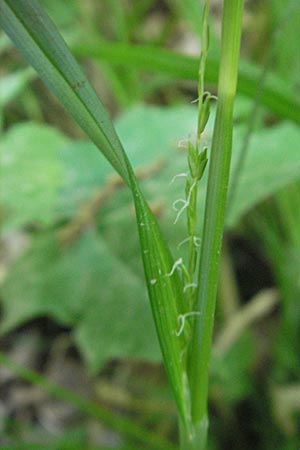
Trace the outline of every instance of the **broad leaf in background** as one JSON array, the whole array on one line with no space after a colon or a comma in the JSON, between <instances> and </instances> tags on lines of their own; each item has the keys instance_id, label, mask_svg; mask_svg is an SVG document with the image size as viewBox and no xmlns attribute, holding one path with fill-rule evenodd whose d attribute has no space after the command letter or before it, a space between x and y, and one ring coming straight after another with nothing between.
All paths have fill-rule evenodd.
<instances>
[{"instance_id":1,"label":"broad leaf in background","mask_svg":"<svg viewBox=\"0 0 300 450\"><path fill-rule=\"evenodd\" d=\"M61 247L53 235L45 234L35 239L32 246L21 258L10 273L2 290L4 298L9 300L5 305L1 327L2 333L21 323L34 317L48 315L61 324L72 326L76 341L91 371L97 370L109 359L116 357L132 357L159 360L160 354L144 283L132 270L113 255L100 236L91 230L87 232L69 247Z\"/></svg>"},{"instance_id":2,"label":"broad leaf in background","mask_svg":"<svg viewBox=\"0 0 300 450\"><path fill-rule=\"evenodd\" d=\"M197 117L196 108L184 105L168 108L139 105L127 111L117 119L115 126L133 166L137 169L143 169L143 178L154 182L154 192L150 197L153 201L157 195L156 176L167 171L166 178L160 177L161 187L161 193L167 200L167 206L173 197L169 195L175 188L181 196L183 191L181 184L173 183L169 187L169 183L177 172L185 170L186 164L186 156L184 151L178 151L178 144L195 130ZM94 191L105 184L108 176L113 173L110 167L95 150L94 146L91 142L81 141L69 145L62 149L60 156L65 167L64 184L58 202L58 208L61 213L72 213L85 201L91 196ZM132 198L126 194L127 199Z\"/></svg>"},{"instance_id":3,"label":"broad leaf in background","mask_svg":"<svg viewBox=\"0 0 300 450\"><path fill-rule=\"evenodd\" d=\"M59 151L70 141L63 134L48 126L40 126L33 123L18 124L4 135L1 142L1 157L2 177L1 182L3 209L3 218L4 230L21 227L28 224L35 223L42 225L51 225L55 218L55 208L60 187L62 183L63 173L63 167L59 160Z\"/></svg>"},{"instance_id":4,"label":"broad leaf in background","mask_svg":"<svg viewBox=\"0 0 300 450\"><path fill-rule=\"evenodd\" d=\"M11 101L21 93L27 86L30 81L36 77L35 71L32 68L28 67L7 75L1 78L0 83L0 110L5 107L5 105Z\"/></svg>"},{"instance_id":5,"label":"broad leaf in background","mask_svg":"<svg viewBox=\"0 0 300 450\"><path fill-rule=\"evenodd\" d=\"M273 66L275 70L286 83L287 85L297 89L299 80L300 62L300 49L298 44L300 37L299 16L300 18L300 4L298 0L290 0L286 2L282 2L281 0L270 0L270 11L271 13L269 18L271 27L275 28L275 32L279 31L281 37L285 39L277 39L275 42L273 58Z\"/></svg>"},{"instance_id":6,"label":"broad leaf in background","mask_svg":"<svg viewBox=\"0 0 300 450\"><path fill-rule=\"evenodd\" d=\"M121 42L101 41L101 46L96 43L87 43L84 36L73 48L76 55L83 57L90 57L105 61L117 66L123 65L126 68L134 67L140 70L144 70L164 74L175 78L198 81L199 58L154 46L137 44L128 44ZM288 119L298 124L300 123L300 101L289 87L284 79L270 73L267 77L261 92L261 104L282 119ZM237 93L252 98L256 96L262 69L257 64L241 59L239 66L239 76ZM209 52L207 56L206 79L208 85L216 85L218 78L218 56Z\"/></svg>"},{"instance_id":7,"label":"broad leaf in background","mask_svg":"<svg viewBox=\"0 0 300 450\"><path fill-rule=\"evenodd\" d=\"M85 321L79 324L77 320L81 305L85 305L88 289L83 291L77 287L74 295L66 288L61 292L59 304L52 295L45 303L39 286L49 270L41 260L41 241L33 242L31 250L11 270L3 289L2 300L4 314L2 327L6 328L18 325L33 317L49 314L56 320L73 326L76 339L91 369L99 368L105 360L117 355L130 356L139 339L141 353L144 358L158 360L159 354L140 338L139 332L128 319L127 313L141 302L140 318L144 323L143 330L144 336L153 336L149 306L144 303L145 294L137 234L132 232L135 226L131 195L126 189L121 189L102 207L100 214L94 218L98 229L97 241L105 244L106 251L115 263L121 280L126 278L120 267L138 277L139 289L133 289L134 295L126 296L127 305L124 309L123 297L119 295L117 280L98 286L100 301L90 303ZM58 135L57 146L48 152L46 144L44 152L35 149L36 136L45 136L47 143L51 142L50 135L58 133L48 127L30 124L15 126L4 138L11 141L10 148L5 148L4 159L12 153L17 156L11 161L11 170L6 173L6 181L14 193L14 205L18 207L15 218L15 224L24 225L40 218L40 208L47 208L49 222L64 218L72 220L82 202L87 202L97 189L101 189L112 171L108 164L102 161L93 144L84 141L73 143ZM163 227L168 240L178 255L182 257L183 247L176 251L177 244L185 237L185 217L173 226L176 213L172 209L172 202L183 196L184 182L180 178L169 184L173 176L186 170L186 155L184 150L177 150L178 141L194 131L196 117L195 108L191 106L167 108L138 106L124 114L117 122L117 128L134 165L146 169L162 159L163 164L142 181L143 189L154 207L158 205L159 220ZM251 146L228 222L231 227L236 226L240 218L259 202L274 194L284 186L300 178L300 130L288 122L253 133ZM105 353L98 343L105 339L107 317L96 312L106 304L106 297L113 303L118 320L131 330L126 339L116 333L111 346L107 344ZM84 230L77 236L77 240L63 251L76 278L81 278L75 274L75 266L81 267L87 274L96 269L85 258L79 262L84 250L76 253L74 249L90 244L91 238L85 240ZM50 166L59 167L59 180L52 186L53 179L46 177L41 179L47 185L41 185L39 178L34 178L35 172L26 172L22 169L26 152L32 157L30 151L34 151L35 164L42 168L42 173ZM51 202L35 205L30 196L22 197L22 202L18 203L18 193L14 184L16 176L20 177L19 184L31 180L35 192L51 193ZM243 131L238 125L235 138L235 159L243 137ZM67 264L59 264L61 280L69 278ZM20 283L21 278L33 280L15 289L16 280ZM203 187L199 196L201 204L204 194ZM24 140L12 138L19 135L26 136ZM18 146L18 154L13 145L13 140ZM144 135L143 143L139 135ZM97 262L100 275L101 266ZM31 163L28 159L28 171ZM67 145L61 146L66 141Z\"/></svg>"},{"instance_id":8,"label":"broad leaf in background","mask_svg":"<svg viewBox=\"0 0 300 450\"><path fill-rule=\"evenodd\" d=\"M150 261L147 257L143 260L148 282L148 288L165 363L178 407L184 422L186 417L182 367L181 358L182 349L179 340L174 332L176 318L181 311L182 303L171 293L177 290L172 279L169 283L162 283L163 289L151 289L153 269L157 258L162 262L162 269L171 270L171 257L150 210L145 202L137 184L126 155L106 112L93 89L70 53L66 45L57 32L56 28L35 0L19 1L6 0L0 3L0 19L4 28L47 84L77 121L122 177L126 184L130 185L135 198L135 204L137 211L142 250L148 250L147 246L153 237L158 244L157 249L152 249L149 253ZM171 320L164 319L166 311L170 312ZM169 305L170 301L174 304Z\"/></svg>"},{"instance_id":9,"label":"broad leaf in background","mask_svg":"<svg viewBox=\"0 0 300 450\"><path fill-rule=\"evenodd\" d=\"M142 213L145 220L149 236L154 235L158 245L157 252L149 252L147 259L149 265L143 264L148 278L147 268L156 266L155 259L158 255L164 268L170 266L171 255L154 217L141 192L127 156L104 107L51 20L36 0L19 1L3 0L0 4L0 20L4 29L54 93L91 139L131 189L133 196L139 191L139 202L135 197L135 206L138 216ZM173 324L177 308L177 297L171 294L177 291L172 277L169 283L162 283L160 289L148 289L152 310L156 312L153 319L160 317L161 310L163 319L157 320L155 324L162 350L164 361L182 422L187 423L186 400L183 384L183 370L179 340L174 332L174 328L165 313L169 309ZM146 243L141 230L142 224L138 219L137 224L140 231L140 242L143 253ZM146 209L148 214L143 214Z\"/></svg>"},{"instance_id":10,"label":"broad leaf in background","mask_svg":"<svg viewBox=\"0 0 300 450\"><path fill-rule=\"evenodd\" d=\"M72 218L82 203L88 201L96 190L102 187L112 172L108 165L95 150L94 145L84 141L62 145L66 140L63 136L47 127L23 124L12 129L4 138L2 156L3 162L8 161L10 166L3 173L4 199L4 210L9 210L11 214L8 224L14 222L15 226L22 226L33 221L55 221L62 218ZM176 226L171 225L175 217L175 213L172 209L172 203L183 195L183 183L181 178L169 183L175 175L184 172L186 168L186 151L177 149L178 141L192 133L195 126L195 111L193 107L185 107L163 108L139 106L124 114L117 122L117 128L131 159L136 167L142 167L145 173L154 163L163 162L142 182L148 199L160 208L161 218L168 240L176 246L184 236L184 216ZM258 203L299 178L299 157L300 133L297 127L287 122L254 133L245 166L240 181L234 203L229 211L228 225L233 228L242 216ZM127 231L128 213L131 202L130 195L124 190L114 195L101 216L101 226L107 229L107 236L116 239L116 228L122 233L122 228ZM234 163L241 145L244 131L237 125L234 146ZM32 201L36 197L17 191L16 176L19 186L30 184L37 197L37 202ZM53 184L52 178L47 178L47 169L55 166L61 175ZM200 197L199 212L201 216L203 194L203 188ZM51 201L48 201L42 192L51 193ZM41 168L37 171L30 171L30 164ZM44 151L40 151L39 141L43 144ZM28 166L27 173L23 167L25 162ZM50 142L56 142L52 151ZM53 140L52 135L60 137ZM27 159L22 155L30 155ZM50 144L47 148L45 141Z\"/></svg>"},{"instance_id":11,"label":"broad leaf in background","mask_svg":"<svg viewBox=\"0 0 300 450\"><path fill-rule=\"evenodd\" d=\"M60 101L106 157L121 176L128 181L128 177L123 149L121 144L106 111L99 98L54 25L41 6L37 1L17 1L6 0L0 2L0 23L5 31L36 70L48 87L53 91Z\"/></svg>"},{"instance_id":12,"label":"broad leaf in background","mask_svg":"<svg viewBox=\"0 0 300 450\"><path fill-rule=\"evenodd\" d=\"M300 179L300 128L287 122L269 128L265 128L252 134L250 145L244 167L239 182L238 186L231 187L237 190L235 198L230 208L227 220L227 226L232 227L236 226L241 218L253 207L286 186L295 182ZM234 144L234 155L232 171L237 160L237 152L240 148L240 140L242 136L237 134Z\"/></svg>"},{"instance_id":13,"label":"broad leaf in background","mask_svg":"<svg viewBox=\"0 0 300 450\"><path fill-rule=\"evenodd\" d=\"M182 106L163 108L141 105L127 111L117 120L116 127L132 163L136 167L142 167L147 175L147 169L161 161L154 173L149 170L149 176L145 176L142 182L146 197L155 204L162 205L162 222L166 228L167 236L175 245L179 243L171 238L180 239L185 221L183 216L176 227L172 225L176 214L172 208L173 201L183 196L184 182L179 178L171 183L174 176L185 172L187 167L185 150L178 147L179 142L192 135L196 126L196 109L191 106ZM227 227L235 227L241 218L256 205L286 186L300 179L300 128L287 122L281 124L259 130L253 132L249 150L238 186L233 188L237 190L235 199L227 217ZM97 166L96 159L91 158L91 151L86 159L86 175L81 169L81 163L92 144L86 143L79 143L63 150L63 158L68 171L74 175L74 190L67 192L65 187L59 200L60 208L65 211L72 200L72 193L76 192L76 186L80 186L80 191L84 190L83 184L89 184L91 191L80 197L82 201L86 200L99 185L96 180L104 180L110 171ZM121 192L113 196L114 208L110 208L109 215L102 218L106 223L113 223L115 219L120 225L120 215L127 214L130 197ZM235 129L232 170L234 171L245 133L244 126L237 125ZM204 189L205 183L200 185L199 204L200 223L203 207ZM208 141L212 125L212 120L208 127ZM120 211L116 215L116 208ZM179 226L180 232L176 231Z\"/></svg>"}]
</instances>

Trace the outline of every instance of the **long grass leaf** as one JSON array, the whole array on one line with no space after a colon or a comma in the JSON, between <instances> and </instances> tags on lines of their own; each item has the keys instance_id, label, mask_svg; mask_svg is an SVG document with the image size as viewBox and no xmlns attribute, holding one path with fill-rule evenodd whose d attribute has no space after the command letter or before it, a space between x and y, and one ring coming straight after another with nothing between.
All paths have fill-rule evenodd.
<instances>
[{"instance_id":1,"label":"long grass leaf","mask_svg":"<svg viewBox=\"0 0 300 450\"><path fill-rule=\"evenodd\" d=\"M152 309L167 372L182 421L187 424L188 410L186 379L183 360L185 347L184 336L177 336L178 320L179 315L184 311L184 300L182 283L177 271L173 270L174 261L158 226L155 218L147 204L139 188L137 181L127 157L104 108L93 89L70 53L67 47L49 18L35 0L1 0L0 9L2 26L50 88L111 163L131 188L135 204L146 278Z\"/></svg>"},{"instance_id":2,"label":"long grass leaf","mask_svg":"<svg viewBox=\"0 0 300 450\"><path fill-rule=\"evenodd\" d=\"M131 419L121 416L105 408L96 402L85 397L63 386L52 382L45 376L29 368L20 365L14 362L11 358L0 352L0 365L7 368L22 379L36 386L40 386L43 390L47 392L52 396L68 403L76 408L86 415L94 418L102 422L113 429L117 429L127 436L138 440L144 443L148 446L157 450L176 450L173 444L145 429L140 425L135 424ZM36 447L29 447L31 450Z\"/></svg>"},{"instance_id":3,"label":"long grass leaf","mask_svg":"<svg viewBox=\"0 0 300 450\"><path fill-rule=\"evenodd\" d=\"M161 233L155 217L150 209L143 196L134 176L129 166L129 173L136 211L141 246L146 280L154 319L166 370L174 393L176 403L182 419L186 426L188 426L188 388L186 384L184 359L186 348L184 333L178 337L179 316L185 311L185 301L183 291L183 285L176 266L164 238Z\"/></svg>"},{"instance_id":4,"label":"long grass leaf","mask_svg":"<svg viewBox=\"0 0 300 450\"><path fill-rule=\"evenodd\" d=\"M128 178L124 156L124 151L106 111L94 90L52 22L36 0L0 0L0 23L3 28L50 89L54 92L64 106L103 153L124 180L128 183Z\"/></svg>"},{"instance_id":5,"label":"long grass leaf","mask_svg":"<svg viewBox=\"0 0 300 450\"><path fill-rule=\"evenodd\" d=\"M128 66L133 66L137 69L166 74L172 77L190 80L198 81L199 58L163 48L151 46L152 45L131 44L116 42L108 42L102 40L100 45L88 42L77 42L73 44L73 51L78 56L83 56L101 59L114 64ZM280 117L292 120L299 125L300 121L300 101L282 79L275 74L270 73L264 83L261 94L261 103L274 113ZM239 72L237 92L251 98L255 97L262 69L257 64L241 59L239 66ZM218 58L212 54L208 54L207 59L205 79L206 77L206 83L216 85L218 81L219 63Z\"/></svg>"}]
</instances>

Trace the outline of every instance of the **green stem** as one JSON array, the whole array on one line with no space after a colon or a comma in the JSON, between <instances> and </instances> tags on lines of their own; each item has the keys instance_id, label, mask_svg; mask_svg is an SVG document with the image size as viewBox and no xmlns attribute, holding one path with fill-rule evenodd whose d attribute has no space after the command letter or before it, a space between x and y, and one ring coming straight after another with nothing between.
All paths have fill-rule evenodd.
<instances>
[{"instance_id":1,"label":"green stem","mask_svg":"<svg viewBox=\"0 0 300 450\"><path fill-rule=\"evenodd\" d=\"M197 139L197 147L200 148L200 143L202 131L200 123L202 118L203 110L204 81L205 77L206 62L209 43L209 35L208 18L210 2L209 0L206 0L204 6L202 22L201 43L201 51L199 67L198 92L198 116Z\"/></svg>"},{"instance_id":2,"label":"green stem","mask_svg":"<svg viewBox=\"0 0 300 450\"><path fill-rule=\"evenodd\" d=\"M206 417L204 419L193 426L192 430L188 430L180 424L180 450L202 450L206 448L207 435L208 427L208 421Z\"/></svg>"},{"instance_id":3,"label":"green stem","mask_svg":"<svg viewBox=\"0 0 300 450\"><path fill-rule=\"evenodd\" d=\"M204 162L200 160L200 153L204 154L204 148L201 149L201 137L207 122L209 114L209 104L211 98L204 100L204 87L206 63L209 41L209 32L208 19L210 0L205 0L202 19L201 42L201 50L199 66L198 93L198 120L196 142L195 149L192 143L189 143L189 157L188 155L191 179L187 178L186 191L186 195L188 203L187 214L187 220L189 236L189 260L188 265L189 279L188 284L193 282L197 264L197 250L195 241L196 237L197 217L197 197L199 181L202 177L206 162L202 171L200 168ZM192 311L195 301L195 295L196 291L193 289L187 294L189 311Z\"/></svg>"},{"instance_id":4,"label":"green stem","mask_svg":"<svg viewBox=\"0 0 300 450\"><path fill-rule=\"evenodd\" d=\"M233 106L237 83L238 65L242 24L243 0L224 0L222 26L222 42L218 89L218 104L212 144L204 222L203 237L200 260L199 275L199 291L196 310L200 311L200 315L195 317L195 325L191 343L189 358L189 378L192 403L191 408L192 422L195 430L199 429L207 420L208 374L216 296L218 283L220 256L222 241L231 156L233 119ZM204 443L201 448L198 444L198 450L206 448Z\"/></svg>"}]
</instances>

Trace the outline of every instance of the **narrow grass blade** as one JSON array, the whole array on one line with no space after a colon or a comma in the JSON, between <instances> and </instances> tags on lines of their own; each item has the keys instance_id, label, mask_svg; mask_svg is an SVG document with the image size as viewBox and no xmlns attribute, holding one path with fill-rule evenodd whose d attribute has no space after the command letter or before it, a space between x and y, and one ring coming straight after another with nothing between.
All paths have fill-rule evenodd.
<instances>
[{"instance_id":1,"label":"narrow grass blade","mask_svg":"<svg viewBox=\"0 0 300 450\"><path fill-rule=\"evenodd\" d=\"M184 367L185 333L177 337L178 321L179 316L185 309L182 283L177 271L173 270L174 262L167 246L161 234L157 223L138 186L137 181L127 157L104 108L93 89L84 75L51 21L36 0L2 0L0 4L1 24L5 30L46 83L123 178L132 190L137 213L137 219L143 256L144 267L153 314L167 372L183 424L186 425L188 421L188 392Z\"/></svg>"},{"instance_id":2,"label":"narrow grass blade","mask_svg":"<svg viewBox=\"0 0 300 450\"><path fill-rule=\"evenodd\" d=\"M9 369L20 378L36 386L39 386L53 396L74 406L88 416L93 417L112 428L120 431L130 437L141 441L148 445L156 450L175 450L175 447L169 442L138 425L128 418L122 417L114 413L91 400L87 399L73 391L50 381L44 376L33 370L16 364L11 358L7 357L4 353L0 352L0 365Z\"/></svg>"},{"instance_id":3,"label":"narrow grass blade","mask_svg":"<svg viewBox=\"0 0 300 450\"><path fill-rule=\"evenodd\" d=\"M0 23L3 28L50 89L54 92L64 106L98 147L125 181L128 183L128 179L123 149L107 113L97 95L50 19L36 0L0 0Z\"/></svg>"},{"instance_id":4,"label":"narrow grass blade","mask_svg":"<svg viewBox=\"0 0 300 450\"><path fill-rule=\"evenodd\" d=\"M184 359L185 359L186 344L184 334L178 336L179 316L184 312L185 306L183 291L183 285L177 269L168 247L161 233L155 218L144 198L129 166L129 173L136 211L141 246L146 280L153 314L167 373L175 398L176 403L183 423L188 427L188 389L186 384Z\"/></svg>"},{"instance_id":5,"label":"narrow grass blade","mask_svg":"<svg viewBox=\"0 0 300 450\"><path fill-rule=\"evenodd\" d=\"M190 80L198 81L199 58L163 48L151 46L152 45L131 44L116 42L108 42L102 40L100 45L93 43L80 42L73 45L73 50L76 55L101 59L114 64L128 66L133 66L137 69L166 74L172 77ZM261 103L278 116L284 118L291 120L298 124L300 123L300 101L286 84L286 82L273 73L269 73L265 82L261 94ZM256 96L258 82L261 75L261 69L257 64L251 63L245 60L241 60L239 66L239 71L237 91L239 93L252 98ZM219 64L218 57L213 54L208 54L207 59L205 79L206 83L216 85L218 81Z\"/></svg>"},{"instance_id":6,"label":"narrow grass blade","mask_svg":"<svg viewBox=\"0 0 300 450\"><path fill-rule=\"evenodd\" d=\"M199 288L196 310L201 313L196 318L190 350L189 361L189 377L193 401L192 406L192 417L195 424L206 421L209 371L209 365L219 270L220 256L223 234L227 192L231 159L233 124L233 109L237 83L238 67L244 0L224 0L222 27L222 43L218 89L218 102L211 150L206 199L200 259L198 272Z\"/></svg>"}]
</instances>

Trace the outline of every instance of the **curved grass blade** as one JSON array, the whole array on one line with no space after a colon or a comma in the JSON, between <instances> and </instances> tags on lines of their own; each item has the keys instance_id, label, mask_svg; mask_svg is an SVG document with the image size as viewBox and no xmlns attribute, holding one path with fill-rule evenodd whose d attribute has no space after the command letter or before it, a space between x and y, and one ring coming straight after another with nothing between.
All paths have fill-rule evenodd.
<instances>
[{"instance_id":1,"label":"curved grass blade","mask_svg":"<svg viewBox=\"0 0 300 450\"><path fill-rule=\"evenodd\" d=\"M113 64L128 66L133 66L137 69L166 74L172 77L190 80L198 81L199 58L163 48L140 44L129 44L121 42L108 42L102 40L100 46L94 43L77 42L72 46L75 55L102 59ZM267 78L263 84L260 102L279 117L291 120L298 124L300 123L300 101L288 87L286 82L273 73L269 73ZM239 71L237 92L251 98L255 97L257 90L257 85L261 75L261 69L257 64L241 59L239 66ZM217 56L209 53L207 57L206 72L205 77L206 83L216 85L218 81L219 61Z\"/></svg>"},{"instance_id":2,"label":"curved grass blade","mask_svg":"<svg viewBox=\"0 0 300 450\"><path fill-rule=\"evenodd\" d=\"M92 400L88 399L74 391L51 381L44 375L40 374L34 370L20 365L16 363L9 357L0 351L0 365L10 370L16 375L27 382L40 387L45 391L55 398L55 397L72 405L86 415L94 418L102 422L113 429L120 430L124 435L138 440L144 443L151 448L157 450L176 450L175 446L161 437L156 435L133 422L130 418L123 417L103 407L98 403ZM32 443L27 450L33 450ZM41 450L44 446L35 448ZM21 447L17 447L17 450L21 450ZM1 449L3 450L2 444Z\"/></svg>"},{"instance_id":3,"label":"curved grass blade","mask_svg":"<svg viewBox=\"0 0 300 450\"><path fill-rule=\"evenodd\" d=\"M167 374L174 393L176 404L182 420L185 426L189 427L189 392L185 377L185 360L186 343L184 333L178 337L178 317L186 310L183 289L183 284L174 264L174 260L162 235L154 215L145 200L130 166L128 166L130 180L135 206L146 281L157 332Z\"/></svg>"},{"instance_id":4,"label":"curved grass blade","mask_svg":"<svg viewBox=\"0 0 300 450\"><path fill-rule=\"evenodd\" d=\"M124 151L117 135L105 109L94 90L52 22L45 12L36 0L0 0L0 24L28 61L35 69L46 84L55 94L67 110L74 118L106 157L121 176L128 184L128 176L124 156Z\"/></svg>"},{"instance_id":5,"label":"curved grass blade","mask_svg":"<svg viewBox=\"0 0 300 450\"><path fill-rule=\"evenodd\" d=\"M189 411L188 394L184 365L185 335L177 336L176 332L178 328L178 317L185 309L182 283L177 272L172 270L174 262L156 221L141 192L131 166L110 120L103 106L51 21L36 0L0 0L0 16L2 26L40 75L44 81L115 168L132 190L137 213L137 218L148 290L165 365L183 425L188 426Z\"/></svg>"}]
</instances>

